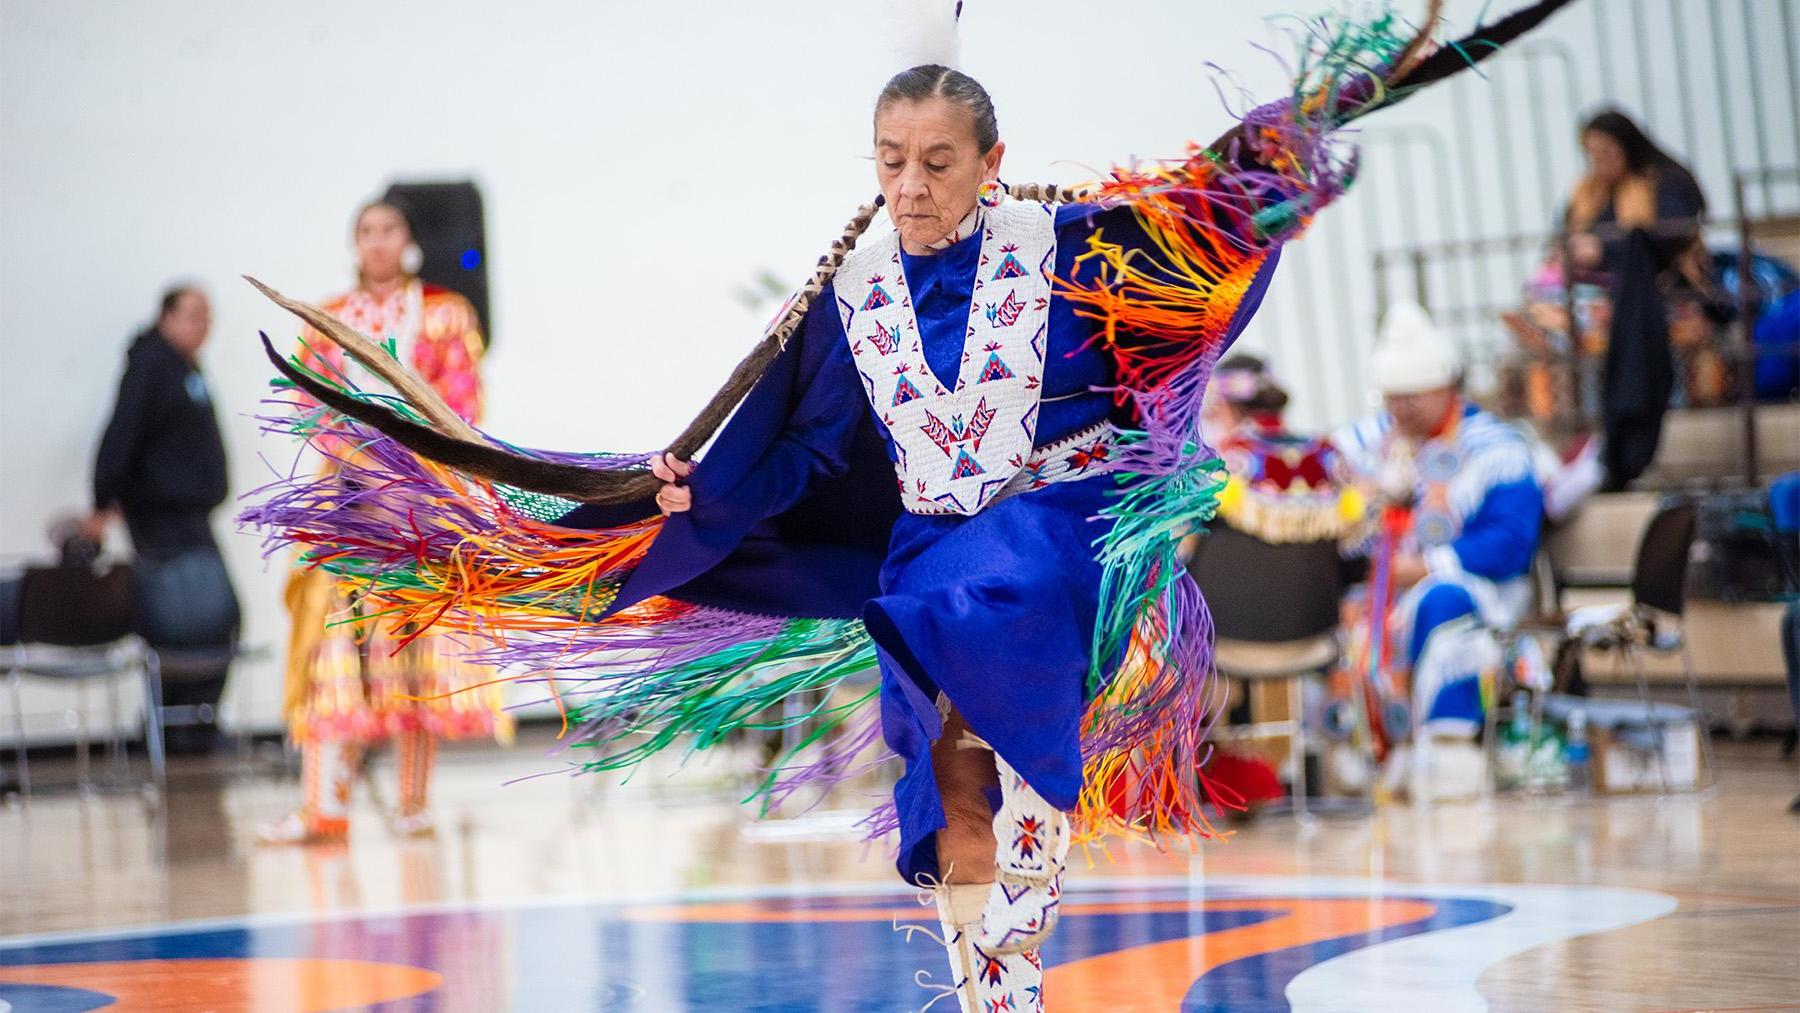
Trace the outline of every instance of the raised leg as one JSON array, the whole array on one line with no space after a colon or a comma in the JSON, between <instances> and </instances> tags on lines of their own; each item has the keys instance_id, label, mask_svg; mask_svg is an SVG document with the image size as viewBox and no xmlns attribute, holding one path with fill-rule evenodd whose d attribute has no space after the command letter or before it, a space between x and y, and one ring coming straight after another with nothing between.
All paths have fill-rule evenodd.
<instances>
[{"instance_id":1,"label":"raised leg","mask_svg":"<svg viewBox=\"0 0 1800 1013\"><path fill-rule=\"evenodd\" d=\"M938 865L943 882L955 884L986 884L994 881L996 844L993 811L987 793L997 780L994 753L970 732L969 726L959 713L952 709L945 719L943 733L933 747L932 762L946 815L946 827L937 832Z\"/></svg>"},{"instance_id":2,"label":"raised leg","mask_svg":"<svg viewBox=\"0 0 1800 1013\"><path fill-rule=\"evenodd\" d=\"M985 908L975 919L973 944L986 953L1009 956L1036 949L1055 926L1060 904L1061 877L1070 839L1068 817L1044 800L1023 778L974 735L959 713L951 709L946 715L943 733L933 748L933 763L946 815L946 827L938 832L937 844L941 881L950 886L990 884ZM996 813L988 798L997 784L1002 801Z\"/></svg>"}]
</instances>

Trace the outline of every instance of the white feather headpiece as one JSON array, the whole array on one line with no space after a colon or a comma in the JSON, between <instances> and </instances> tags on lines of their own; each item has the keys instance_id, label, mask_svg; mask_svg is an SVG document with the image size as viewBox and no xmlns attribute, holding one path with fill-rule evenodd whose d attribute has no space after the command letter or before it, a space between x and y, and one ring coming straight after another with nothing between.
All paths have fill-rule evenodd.
<instances>
[{"instance_id":1,"label":"white feather headpiece","mask_svg":"<svg viewBox=\"0 0 1800 1013\"><path fill-rule=\"evenodd\" d=\"M896 71L920 65L935 64L956 68L960 62L960 43L958 25L963 4L961 0L898 0L884 5L884 37L890 41Z\"/></svg>"}]
</instances>

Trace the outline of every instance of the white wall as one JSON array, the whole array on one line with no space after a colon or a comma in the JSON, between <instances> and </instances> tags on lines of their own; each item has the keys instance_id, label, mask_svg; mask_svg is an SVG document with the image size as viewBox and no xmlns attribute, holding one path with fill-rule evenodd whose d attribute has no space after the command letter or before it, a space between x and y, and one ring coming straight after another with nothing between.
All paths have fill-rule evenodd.
<instances>
[{"instance_id":1,"label":"white wall","mask_svg":"<svg viewBox=\"0 0 1800 1013\"><path fill-rule=\"evenodd\" d=\"M870 100L884 78L906 62L886 43L894 5L873 0L687 4L461 0L247 4L208 0L0 0L0 554L41 553L46 519L85 505L86 476L129 335L148 319L156 293L173 278L196 278L214 295L216 327L204 361L223 416L236 489L253 488L291 449L259 437L250 418L270 371L254 338L259 328L286 339L295 327L235 277L250 272L291 293L318 297L349 282L348 214L392 179L475 178L486 196L496 342L488 367L491 430L522 443L573 449L655 448L701 403L764 322L732 295L762 269L798 281L872 184L865 158ZM1217 60L1262 98L1278 94L1283 71L1247 41L1276 42L1266 16L1309 7L1307 0L1039 2L1028 8L971 0L964 22L964 65L995 93L1013 179L1073 180L1122 157L1178 154L1187 137L1211 138L1227 123L1206 64ZM1279 284L1249 344L1271 347L1300 394L1300 419L1318 424L1353 413L1367 329L1367 224L1340 210L1322 222L1315 252ZM264 566L249 535L224 536L253 642L278 646L286 628L276 600L282 565ZM274 721L280 651L240 671L235 692L254 686L256 721ZM1327 276L1354 299L1358 314L1308 325L1305 311ZM1372 130L1444 121L1454 110L1432 96L1385 116ZM1551 37L1591 46L1591 24L1567 16ZM1480 3L1450 4L1464 25ZM1511 171L1497 151L1483 174Z\"/></svg>"}]
</instances>

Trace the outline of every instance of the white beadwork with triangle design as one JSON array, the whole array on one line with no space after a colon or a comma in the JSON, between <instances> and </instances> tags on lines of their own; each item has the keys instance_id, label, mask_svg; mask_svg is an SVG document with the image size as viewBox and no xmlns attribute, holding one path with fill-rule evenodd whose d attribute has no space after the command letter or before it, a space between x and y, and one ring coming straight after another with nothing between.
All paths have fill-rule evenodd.
<instances>
[{"instance_id":1,"label":"white beadwork with triangle design","mask_svg":"<svg viewBox=\"0 0 1800 1013\"><path fill-rule=\"evenodd\" d=\"M994 499L1033 451L1046 350L1056 248L1054 206L1008 199L982 213L980 251L959 374L947 390L927 363L895 232L848 255L834 283L843 327L870 402L896 447L896 469L904 505L917 512L974 514Z\"/></svg>"}]
</instances>

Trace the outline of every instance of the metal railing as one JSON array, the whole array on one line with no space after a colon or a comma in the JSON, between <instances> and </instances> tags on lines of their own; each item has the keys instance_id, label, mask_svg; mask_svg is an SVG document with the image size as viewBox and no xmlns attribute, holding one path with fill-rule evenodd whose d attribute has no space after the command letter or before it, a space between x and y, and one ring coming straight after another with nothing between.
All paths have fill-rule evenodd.
<instances>
[{"instance_id":1,"label":"metal railing","mask_svg":"<svg viewBox=\"0 0 1800 1013\"><path fill-rule=\"evenodd\" d=\"M1738 171L1732 178L1732 217L1702 222L1704 233L1732 238L1737 257L1736 318L1731 326L1737 337L1723 349L1736 374L1735 403L1742 416L1741 458L1738 473L1747 485L1759 482L1759 436L1756 421L1755 365L1761 350L1754 340L1760 307L1751 268L1758 236L1775 235L1791 241L1800 239L1800 197L1794 200L1794 209L1753 208L1753 191L1767 200L1777 200L1777 183L1800 183L1800 165ZM1572 258L1565 233L1535 232L1481 239L1420 243L1377 251L1373 258L1377 315L1394 302L1397 288L1404 289L1406 297L1432 309L1436 320L1456 327L1499 320L1501 314L1518 308L1523 285L1515 286L1510 299L1481 298L1444 302L1430 282L1434 269L1455 276L1457 266L1492 254L1540 254L1562 246L1560 283L1566 317L1572 332L1577 320L1575 301L1579 279L1571 270ZM1538 358L1566 367L1573 410L1580 412L1585 401L1580 388L1585 365L1580 342L1572 335L1562 352ZM1673 227L1690 225L1692 218L1656 223ZM1595 418L1581 419L1590 430L1598 427ZM1398 287L1393 278L1398 273L1404 279ZM1800 356L1800 344L1791 353Z\"/></svg>"},{"instance_id":2,"label":"metal railing","mask_svg":"<svg viewBox=\"0 0 1800 1013\"><path fill-rule=\"evenodd\" d=\"M1381 309L1403 292L1416 299L1422 292L1458 341L1475 350L1499 348L1505 339L1492 308L1510 305L1550 242L1562 203L1581 170L1575 131L1581 116L1604 104L1621 106L1691 166L1704 188L1721 203L1742 173L1754 205L1772 209L1800 191L1780 168L1800 160L1800 0L1585 0L1549 26L1548 34L1527 40L1418 107L1439 110L1430 122L1368 128L1362 139L1364 172L1341 206L1315 224L1315 235L1286 253L1282 269L1290 278L1253 326L1250 338L1282 362L1308 362L1310 369L1291 380L1301 424L1340 420L1365 407L1360 382ZM1744 216L1714 222L1715 244ZM1373 278L1346 268L1378 259Z\"/></svg>"}]
</instances>

